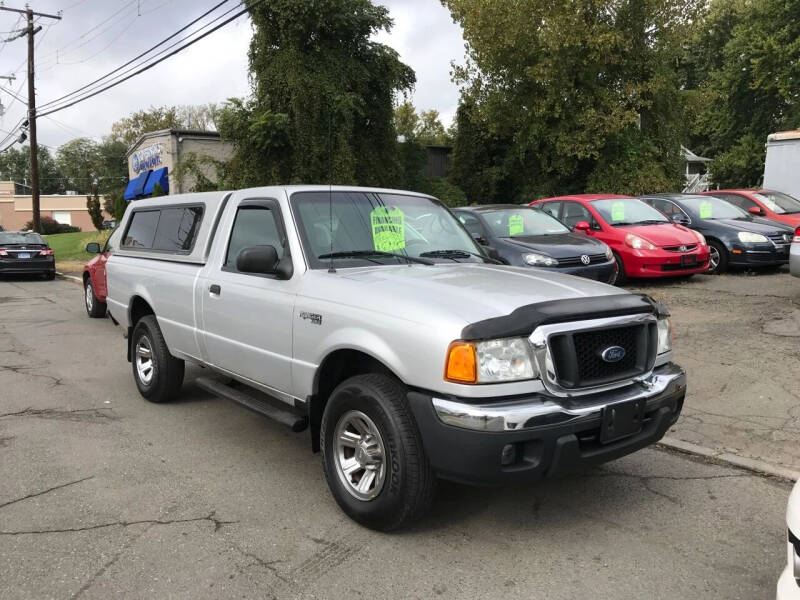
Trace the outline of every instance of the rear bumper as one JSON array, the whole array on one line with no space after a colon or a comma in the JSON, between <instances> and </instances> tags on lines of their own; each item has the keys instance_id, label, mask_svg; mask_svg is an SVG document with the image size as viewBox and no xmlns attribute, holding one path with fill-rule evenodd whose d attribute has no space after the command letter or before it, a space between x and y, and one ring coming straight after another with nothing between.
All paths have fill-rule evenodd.
<instances>
[{"instance_id":1,"label":"rear bumper","mask_svg":"<svg viewBox=\"0 0 800 600\"><path fill-rule=\"evenodd\" d=\"M679 276L700 273L707 271L709 266L709 252L707 247L700 249L687 253L672 252L664 250L640 250L626 253L622 255L626 276L631 277L654 278ZM693 256L696 263L692 265L682 265L683 256Z\"/></svg>"},{"instance_id":2,"label":"rear bumper","mask_svg":"<svg viewBox=\"0 0 800 600\"><path fill-rule=\"evenodd\" d=\"M624 456L658 441L679 417L686 391L686 379L684 371L676 365L669 363L656 369L647 380L609 392L582 397L578 400L541 395L500 399L495 402L478 404L457 398L447 398L423 392L410 392L408 398L419 428L427 455L434 469L440 477L466 483L492 485L565 475ZM618 402L646 398L645 418L640 432L614 442L603 444L599 442L603 409ZM503 465L501 459L504 447L513 446L516 459L511 464Z\"/></svg>"},{"instance_id":3,"label":"rear bumper","mask_svg":"<svg viewBox=\"0 0 800 600\"><path fill-rule=\"evenodd\" d=\"M51 256L49 257L44 257L28 259L0 259L0 274L14 274L37 273L46 273L55 271L55 259Z\"/></svg>"}]
</instances>

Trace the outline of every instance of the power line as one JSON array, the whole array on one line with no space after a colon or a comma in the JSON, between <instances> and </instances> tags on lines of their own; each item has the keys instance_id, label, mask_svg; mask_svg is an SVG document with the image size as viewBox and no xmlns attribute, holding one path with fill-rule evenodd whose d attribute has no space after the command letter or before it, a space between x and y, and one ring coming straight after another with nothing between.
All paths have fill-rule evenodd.
<instances>
[{"instance_id":1,"label":"power line","mask_svg":"<svg viewBox=\"0 0 800 600\"><path fill-rule=\"evenodd\" d=\"M204 18L231 0L223 0L198 17L169 36L125 63L102 76L67 94L48 102L42 103L41 108L46 108L52 106L85 90L111 77L123 69L150 53ZM230 10L211 21L211 23L234 10ZM159 53L160 54L176 44L174 44ZM195 34L190 34L186 39ZM180 40L176 43L179 43L184 40ZM141 64L146 64L146 60ZM209 24L202 27L208 27ZM151 57L149 60L156 57Z\"/></svg>"}]
</instances>

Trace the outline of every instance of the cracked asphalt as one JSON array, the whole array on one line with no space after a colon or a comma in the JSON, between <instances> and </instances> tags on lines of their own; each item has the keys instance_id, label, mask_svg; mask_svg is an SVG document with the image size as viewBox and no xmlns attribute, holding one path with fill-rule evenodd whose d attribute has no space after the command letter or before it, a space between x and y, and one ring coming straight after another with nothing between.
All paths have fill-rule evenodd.
<instances>
[{"instance_id":1,"label":"cracked asphalt","mask_svg":"<svg viewBox=\"0 0 800 600\"><path fill-rule=\"evenodd\" d=\"M645 286L628 287L632 291L648 293L669 306L676 334L675 343L676 361L688 371L688 392L681 419L668 435L716 450L728 452L800 471L800 280L789 275L787 267L777 271L741 272L720 276L700 275L687 280L650 283Z\"/></svg>"},{"instance_id":2,"label":"cracked asphalt","mask_svg":"<svg viewBox=\"0 0 800 600\"><path fill-rule=\"evenodd\" d=\"M80 287L66 281L0 280L0 598L407 598L707 598L746 599L770 597L785 560L785 509L789 483L658 449L648 449L578 476L507 489L482 489L443 484L431 515L410 530L390 535L370 532L344 517L328 493L318 456L312 454L307 437L198 390L188 380L180 400L167 405L148 404L136 393L120 330L107 320L89 320L84 312ZM671 305L678 329L678 356L690 371L691 399L674 435L712 439L792 460L768 434L757 443L725 442L727 434L745 437L746 422L778 432L791 418L791 367L796 374L797 340L765 333L771 318L790 319L798 293L779 276L708 279L659 286L652 291ZM739 296L743 284L754 293L767 290L769 298ZM759 345L756 357L741 351L755 339ZM720 413L722 426L699 411ZM731 296L714 296L713 289L732 289ZM707 331L718 343L697 340ZM784 418L777 427L763 414Z\"/></svg>"}]
</instances>

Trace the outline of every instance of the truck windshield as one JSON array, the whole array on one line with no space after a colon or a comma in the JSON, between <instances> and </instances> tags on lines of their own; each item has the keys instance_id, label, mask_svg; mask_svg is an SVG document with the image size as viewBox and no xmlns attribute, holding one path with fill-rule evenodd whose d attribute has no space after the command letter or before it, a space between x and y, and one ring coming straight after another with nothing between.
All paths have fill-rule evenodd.
<instances>
[{"instance_id":1,"label":"truck windshield","mask_svg":"<svg viewBox=\"0 0 800 600\"><path fill-rule=\"evenodd\" d=\"M800 200L781 192L769 191L763 191L755 194L769 209L778 214L793 214L800 213Z\"/></svg>"},{"instance_id":2,"label":"truck windshield","mask_svg":"<svg viewBox=\"0 0 800 600\"><path fill-rule=\"evenodd\" d=\"M306 255L312 268L325 268L333 261L337 267L396 264L424 264L434 262L483 262L484 254L454 216L440 204L422 196L357 191L311 192L299 192L292 195L291 202Z\"/></svg>"},{"instance_id":3,"label":"truck windshield","mask_svg":"<svg viewBox=\"0 0 800 600\"><path fill-rule=\"evenodd\" d=\"M495 236L503 238L513 237L553 235L569 233L569 229L559 221L543 211L525 207L518 209L506 209L483 212L484 219Z\"/></svg>"}]
</instances>

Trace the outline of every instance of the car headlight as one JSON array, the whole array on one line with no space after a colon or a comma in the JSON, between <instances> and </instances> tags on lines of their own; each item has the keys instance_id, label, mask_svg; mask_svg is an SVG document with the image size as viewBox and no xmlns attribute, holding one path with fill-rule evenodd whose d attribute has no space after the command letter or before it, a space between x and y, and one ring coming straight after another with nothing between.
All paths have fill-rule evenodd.
<instances>
[{"instance_id":1,"label":"car headlight","mask_svg":"<svg viewBox=\"0 0 800 600\"><path fill-rule=\"evenodd\" d=\"M559 263L557 260L549 256L543 254L533 253L528 253L523 255L523 259L526 264L533 266L555 266Z\"/></svg>"},{"instance_id":2,"label":"car headlight","mask_svg":"<svg viewBox=\"0 0 800 600\"><path fill-rule=\"evenodd\" d=\"M450 382L474 384L507 382L532 379L539 375L532 359L530 343L524 338L508 338L478 342L467 342L461 341L453 342L448 349L444 378Z\"/></svg>"},{"instance_id":3,"label":"car headlight","mask_svg":"<svg viewBox=\"0 0 800 600\"><path fill-rule=\"evenodd\" d=\"M614 257L613 252L611 248L607 246L605 251L605 255L607 260L612 260Z\"/></svg>"},{"instance_id":4,"label":"car headlight","mask_svg":"<svg viewBox=\"0 0 800 600\"><path fill-rule=\"evenodd\" d=\"M739 240L744 243L764 243L768 242L768 238L765 236L760 234L748 232L740 232L737 234Z\"/></svg>"},{"instance_id":5,"label":"car headlight","mask_svg":"<svg viewBox=\"0 0 800 600\"><path fill-rule=\"evenodd\" d=\"M672 344L673 332L670 320L667 318L658 319L657 325L658 339L657 350L657 354L662 354L671 350L672 350Z\"/></svg>"},{"instance_id":6,"label":"car headlight","mask_svg":"<svg viewBox=\"0 0 800 600\"><path fill-rule=\"evenodd\" d=\"M656 246L637 236L632 234L628 234L625 239L625 244L634 249L638 249L657 250Z\"/></svg>"},{"instance_id":7,"label":"car headlight","mask_svg":"<svg viewBox=\"0 0 800 600\"><path fill-rule=\"evenodd\" d=\"M696 231L692 230L692 233L694 233L698 240L700 245L707 245L707 242L704 236L700 233Z\"/></svg>"}]
</instances>

